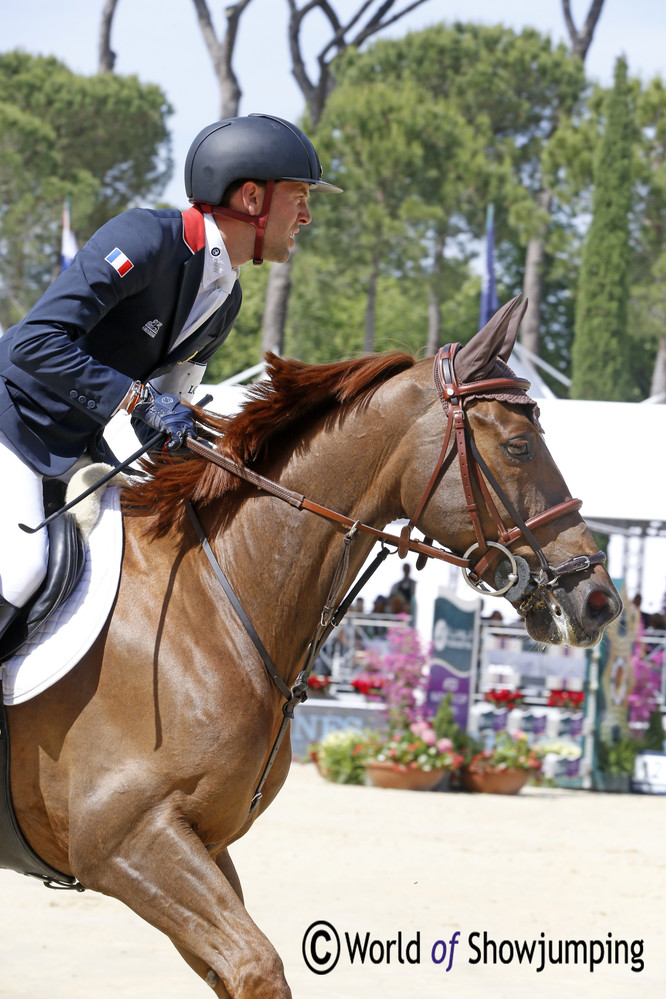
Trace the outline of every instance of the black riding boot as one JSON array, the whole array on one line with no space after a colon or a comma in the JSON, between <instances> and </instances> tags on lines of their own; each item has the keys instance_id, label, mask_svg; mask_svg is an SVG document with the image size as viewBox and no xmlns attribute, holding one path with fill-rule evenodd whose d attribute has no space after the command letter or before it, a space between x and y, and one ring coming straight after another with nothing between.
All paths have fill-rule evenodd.
<instances>
[{"instance_id":1,"label":"black riding boot","mask_svg":"<svg viewBox=\"0 0 666 999\"><path fill-rule=\"evenodd\" d=\"M8 602L4 597L0 596L0 641L5 633L20 611L20 609Z\"/></svg>"}]
</instances>

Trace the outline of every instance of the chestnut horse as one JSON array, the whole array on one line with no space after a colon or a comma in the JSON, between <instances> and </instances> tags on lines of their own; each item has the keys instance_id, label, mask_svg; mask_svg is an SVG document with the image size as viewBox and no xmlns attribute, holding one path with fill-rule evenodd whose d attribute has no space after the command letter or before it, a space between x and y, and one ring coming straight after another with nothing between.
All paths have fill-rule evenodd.
<instances>
[{"instance_id":1,"label":"chestnut horse","mask_svg":"<svg viewBox=\"0 0 666 999\"><path fill-rule=\"evenodd\" d=\"M83 886L118 898L166 935L217 996L235 999L287 999L291 994L279 955L248 915L228 847L246 832L283 785L290 765L289 738L282 741L254 812L250 807L282 721L284 700L203 553L185 509L188 500L195 507L215 555L283 681L294 684L338 567L345 527L267 494L194 453L155 462L151 478L125 490L125 545L120 586L114 608L97 642L73 671L37 698L7 709L12 747L11 785L17 818L33 850L56 870L75 877ZM214 448L283 485L376 530L419 509L417 528L459 556L478 543L455 453L461 442L454 433L442 450L447 413L433 378L433 362L396 353L315 367L272 357L269 376L238 416L226 419L198 412L202 435L215 438ZM513 308L507 307L455 357L457 384L485 380L464 414L470 437L518 518L531 522L542 562L562 570L544 581L533 547L521 536L511 542L535 579L515 600L534 639L588 646L598 641L605 625L620 612L619 598L537 427L529 401L499 401L485 383L499 355L508 358L517 326ZM359 532L343 574L348 587L373 547L373 535ZM497 538L497 525L475 483L481 524L487 538ZM496 497L507 523L515 517Z\"/></svg>"}]
</instances>

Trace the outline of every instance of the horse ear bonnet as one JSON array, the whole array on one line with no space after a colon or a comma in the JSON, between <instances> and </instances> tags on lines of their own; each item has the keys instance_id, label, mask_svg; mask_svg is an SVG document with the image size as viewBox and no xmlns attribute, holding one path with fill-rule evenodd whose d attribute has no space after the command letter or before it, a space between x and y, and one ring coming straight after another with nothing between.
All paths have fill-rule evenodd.
<instances>
[{"instance_id":1,"label":"horse ear bonnet","mask_svg":"<svg viewBox=\"0 0 666 999\"><path fill-rule=\"evenodd\" d=\"M488 377L497 357L507 360L512 352L520 322L527 304L526 302L516 315L517 321L511 322L519 302L520 296L516 296L502 307L474 337L458 351L455 361L456 376L459 382L464 383L481 380Z\"/></svg>"},{"instance_id":2,"label":"horse ear bonnet","mask_svg":"<svg viewBox=\"0 0 666 999\"><path fill-rule=\"evenodd\" d=\"M507 302L472 339L458 350L455 360L455 374L459 383L466 383L493 378L517 378L516 374L506 363L511 355L515 342L520 324L526 312L528 300L519 305L520 295ZM491 395L499 401L531 407L531 420L541 433L543 431L539 422L539 408L536 402L519 387L514 390L506 389ZM488 392L476 396L472 394L468 396L469 403L476 398L488 398Z\"/></svg>"}]
</instances>

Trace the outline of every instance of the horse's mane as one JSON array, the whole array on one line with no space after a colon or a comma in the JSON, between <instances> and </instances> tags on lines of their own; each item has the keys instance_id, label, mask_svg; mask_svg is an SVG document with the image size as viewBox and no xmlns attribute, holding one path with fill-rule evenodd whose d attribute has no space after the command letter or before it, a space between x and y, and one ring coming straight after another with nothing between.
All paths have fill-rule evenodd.
<instances>
[{"instance_id":1,"label":"horse's mane","mask_svg":"<svg viewBox=\"0 0 666 999\"><path fill-rule=\"evenodd\" d=\"M312 365L267 354L267 379L252 386L240 411L234 416L219 416L195 407L196 418L200 435L213 443L214 447L239 463L258 469L272 447L299 434L317 417L337 407L346 413L362 405L381 384L414 364L416 359L405 352L391 352L335 363ZM186 451L176 457L153 456L145 465L148 477L126 487L123 492L123 504L126 515L147 517L146 528L153 537L164 536L172 529L182 527L186 501L205 505L217 499L227 499L221 514L227 516L246 487L242 480L191 452Z\"/></svg>"}]
</instances>

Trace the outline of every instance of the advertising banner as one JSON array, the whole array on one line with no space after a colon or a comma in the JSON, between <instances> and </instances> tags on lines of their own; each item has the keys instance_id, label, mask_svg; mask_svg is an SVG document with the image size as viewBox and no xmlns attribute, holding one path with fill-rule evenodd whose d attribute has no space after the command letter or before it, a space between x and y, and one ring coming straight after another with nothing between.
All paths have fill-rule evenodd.
<instances>
[{"instance_id":1,"label":"advertising banner","mask_svg":"<svg viewBox=\"0 0 666 999\"><path fill-rule=\"evenodd\" d=\"M456 721L461 728L467 729L475 682L478 651L479 621L482 601L462 601L453 591L441 589L434 605L433 652L430 664L430 676L427 695L427 714L435 715L442 700L447 694L451 694L451 704Z\"/></svg>"}]
</instances>

